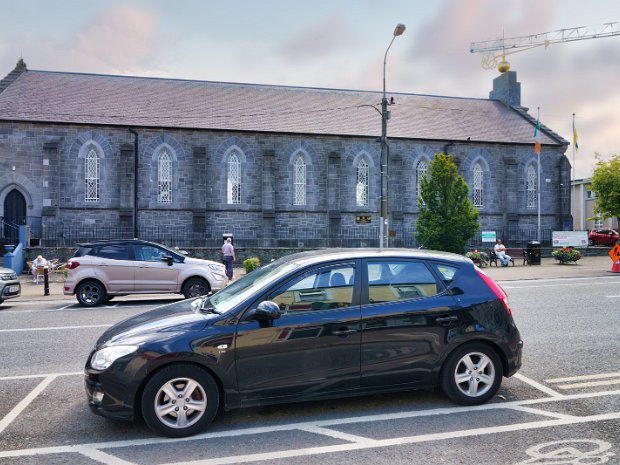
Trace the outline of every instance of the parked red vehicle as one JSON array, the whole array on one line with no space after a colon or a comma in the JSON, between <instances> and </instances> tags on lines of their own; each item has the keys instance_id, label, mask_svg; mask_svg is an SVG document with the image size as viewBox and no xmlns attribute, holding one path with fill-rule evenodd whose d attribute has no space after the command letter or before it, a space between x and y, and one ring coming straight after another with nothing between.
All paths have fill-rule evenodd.
<instances>
[{"instance_id":1,"label":"parked red vehicle","mask_svg":"<svg viewBox=\"0 0 620 465\"><path fill-rule=\"evenodd\" d=\"M589 234L588 243L590 246L597 245L613 246L614 244L618 243L619 233L612 229L592 229Z\"/></svg>"}]
</instances>

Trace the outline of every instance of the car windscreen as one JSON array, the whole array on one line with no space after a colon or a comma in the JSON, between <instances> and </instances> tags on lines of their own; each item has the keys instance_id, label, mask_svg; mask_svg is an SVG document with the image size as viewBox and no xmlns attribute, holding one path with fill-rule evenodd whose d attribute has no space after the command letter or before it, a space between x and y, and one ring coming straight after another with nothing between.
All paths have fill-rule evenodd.
<instances>
[{"instance_id":1,"label":"car windscreen","mask_svg":"<svg viewBox=\"0 0 620 465\"><path fill-rule=\"evenodd\" d=\"M283 276L298 268L299 264L286 261L276 261L257 269L249 273L218 292L208 299L207 305L213 307L219 313L224 313L229 311L245 300L255 293L263 289Z\"/></svg>"}]
</instances>

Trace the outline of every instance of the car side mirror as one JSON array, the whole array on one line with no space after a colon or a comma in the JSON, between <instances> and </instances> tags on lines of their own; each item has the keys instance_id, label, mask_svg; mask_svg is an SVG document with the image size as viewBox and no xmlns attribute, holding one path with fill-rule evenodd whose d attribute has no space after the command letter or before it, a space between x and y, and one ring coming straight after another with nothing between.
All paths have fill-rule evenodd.
<instances>
[{"instance_id":1,"label":"car side mirror","mask_svg":"<svg viewBox=\"0 0 620 465\"><path fill-rule=\"evenodd\" d=\"M262 321L274 320L280 318L281 314L280 308L275 302L271 301L264 301L259 304L254 312L253 318L257 320Z\"/></svg>"},{"instance_id":2,"label":"car side mirror","mask_svg":"<svg viewBox=\"0 0 620 465\"><path fill-rule=\"evenodd\" d=\"M161 261L167 262L168 264L168 266L172 266L173 262L173 257L169 255L161 257Z\"/></svg>"}]
</instances>

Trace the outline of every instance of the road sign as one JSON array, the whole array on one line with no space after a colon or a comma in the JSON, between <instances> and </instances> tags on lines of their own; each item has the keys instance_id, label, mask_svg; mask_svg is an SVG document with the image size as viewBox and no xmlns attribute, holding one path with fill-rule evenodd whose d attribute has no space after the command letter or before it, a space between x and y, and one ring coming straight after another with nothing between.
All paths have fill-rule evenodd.
<instances>
[{"instance_id":1,"label":"road sign","mask_svg":"<svg viewBox=\"0 0 620 465\"><path fill-rule=\"evenodd\" d=\"M612 260L612 261L616 262L616 261L620 260L620 245L616 244L608 253L608 254Z\"/></svg>"}]
</instances>

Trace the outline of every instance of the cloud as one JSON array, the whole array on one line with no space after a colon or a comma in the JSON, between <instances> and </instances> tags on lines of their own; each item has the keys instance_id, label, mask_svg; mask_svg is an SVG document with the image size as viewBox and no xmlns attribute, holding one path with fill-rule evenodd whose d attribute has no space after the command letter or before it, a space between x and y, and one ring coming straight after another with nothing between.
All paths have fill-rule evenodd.
<instances>
[{"instance_id":1,"label":"cloud","mask_svg":"<svg viewBox=\"0 0 620 465\"><path fill-rule=\"evenodd\" d=\"M155 39L158 25L157 17L149 10L126 4L119 4L93 13L85 22L76 24L74 30L68 30L61 38L53 39L32 35L20 42L26 64L32 69L39 69L116 74L145 74L146 69L152 74L162 74L157 65L157 44ZM18 56L4 58L0 49L0 60L12 68Z\"/></svg>"},{"instance_id":2,"label":"cloud","mask_svg":"<svg viewBox=\"0 0 620 465\"><path fill-rule=\"evenodd\" d=\"M340 15L336 15L328 17L317 23L311 24L297 32L298 33L280 48L279 53L283 60L299 62L311 59L325 59L325 57L335 51L338 44L346 33L346 23Z\"/></svg>"}]
</instances>

